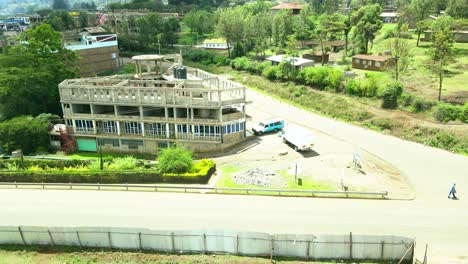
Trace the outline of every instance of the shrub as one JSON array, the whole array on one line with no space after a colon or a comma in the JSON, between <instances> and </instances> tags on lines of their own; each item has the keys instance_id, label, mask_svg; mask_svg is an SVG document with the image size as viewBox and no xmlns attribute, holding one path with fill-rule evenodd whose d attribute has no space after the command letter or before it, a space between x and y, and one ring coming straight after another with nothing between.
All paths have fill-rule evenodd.
<instances>
[{"instance_id":1,"label":"shrub","mask_svg":"<svg viewBox=\"0 0 468 264\"><path fill-rule=\"evenodd\" d=\"M294 96L296 97L300 97L306 90L307 89L303 86L297 86L295 90L294 91Z\"/></svg>"},{"instance_id":2,"label":"shrub","mask_svg":"<svg viewBox=\"0 0 468 264\"><path fill-rule=\"evenodd\" d=\"M111 170L132 170L136 169L138 165L137 163L137 159L131 156L125 156L127 157L120 158L116 158L109 164L108 169Z\"/></svg>"},{"instance_id":3,"label":"shrub","mask_svg":"<svg viewBox=\"0 0 468 264\"><path fill-rule=\"evenodd\" d=\"M297 79L300 83L308 85L313 86L321 90L325 89L338 91L341 86L341 82L343 79L343 73L339 70L329 67L324 66L320 67L307 67L299 71L298 76L297 74Z\"/></svg>"},{"instance_id":4,"label":"shrub","mask_svg":"<svg viewBox=\"0 0 468 264\"><path fill-rule=\"evenodd\" d=\"M262 74L263 71L268 67L272 65L271 62L272 61L264 61L264 62L257 64L256 68L255 70L257 74Z\"/></svg>"},{"instance_id":5,"label":"shrub","mask_svg":"<svg viewBox=\"0 0 468 264\"><path fill-rule=\"evenodd\" d=\"M351 79L346 82L345 89L345 93L349 95L362 96L362 90L360 81L358 80Z\"/></svg>"},{"instance_id":6,"label":"shrub","mask_svg":"<svg viewBox=\"0 0 468 264\"><path fill-rule=\"evenodd\" d=\"M0 160L0 169L7 169L12 166L20 167L22 164L25 169L32 166L37 166L43 169L48 168L57 168L62 169L66 167L73 167L88 166L91 162L87 160L53 160L31 159L23 159L22 163L20 159L9 159L7 160Z\"/></svg>"},{"instance_id":7,"label":"shrub","mask_svg":"<svg viewBox=\"0 0 468 264\"><path fill-rule=\"evenodd\" d=\"M397 102L403 91L403 87L401 83L399 82L391 82L393 83L388 83L384 88L381 93L382 103L382 108L390 109L398 107L397 106Z\"/></svg>"},{"instance_id":8,"label":"shrub","mask_svg":"<svg viewBox=\"0 0 468 264\"><path fill-rule=\"evenodd\" d=\"M443 122L445 123L449 121L453 121L459 118L461 112L463 112L461 108L461 107L446 103L439 103L437 106L435 111L433 115L438 121Z\"/></svg>"},{"instance_id":9,"label":"shrub","mask_svg":"<svg viewBox=\"0 0 468 264\"><path fill-rule=\"evenodd\" d=\"M276 78L278 69L277 66L270 66L266 68L265 68L262 73L263 76L270 80L275 80Z\"/></svg>"},{"instance_id":10,"label":"shrub","mask_svg":"<svg viewBox=\"0 0 468 264\"><path fill-rule=\"evenodd\" d=\"M50 144L48 132L48 125L49 121L39 117L35 118L28 116L21 116L0 123L0 144L6 152L10 152L20 148L24 154L28 154L33 153L37 148L50 149Z\"/></svg>"},{"instance_id":11,"label":"shrub","mask_svg":"<svg viewBox=\"0 0 468 264\"><path fill-rule=\"evenodd\" d=\"M401 100L401 104L405 107L407 107L413 104L413 100L414 101L416 97L412 94L408 93L402 93Z\"/></svg>"},{"instance_id":12,"label":"shrub","mask_svg":"<svg viewBox=\"0 0 468 264\"><path fill-rule=\"evenodd\" d=\"M192 156L192 152L183 148L177 147L175 148L169 148L161 150L159 154L157 159L159 163L158 162L158 167L161 173L174 173L181 174L189 171L192 166L193 162Z\"/></svg>"},{"instance_id":13,"label":"shrub","mask_svg":"<svg viewBox=\"0 0 468 264\"><path fill-rule=\"evenodd\" d=\"M218 66L228 65L227 61L228 61L226 57L222 56L215 56L212 61Z\"/></svg>"},{"instance_id":14,"label":"shrub","mask_svg":"<svg viewBox=\"0 0 468 264\"><path fill-rule=\"evenodd\" d=\"M194 50L185 54L184 58L194 62L199 62L205 65L214 64L215 62L215 53L209 51L203 50Z\"/></svg>"},{"instance_id":15,"label":"shrub","mask_svg":"<svg viewBox=\"0 0 468 264\"><path fill-rule=\"evenodd\" d=\"M434 102L428 101L423 98L419 97L415 97L412 103L411 111L416 113L426 111L431 109L435 104Z\"/></svg>"},{"instance_id":16,"label":"shrub","mask_svg":"<svg viewBox=\"0 0 468 264\"><path fill-rule=\"evenodd\" d=\"M465 123L468 123L468 103L465 103L459 114L459 120Z\"/></svg>"},{"instance_id":17,"label":"shrub","mask_svg":"<svg viewBox=\"0 0 468 264\"><path fill-rule=\"evenodd\" d=\"M366 73L366 77L364 80L362 87L364 91L363 92L362 96L370 97L374 97L378 95L379 89L379 79L382 77L378 74L372 73Z\"/></svg>"},{"instance_id":18,"label":"shrub","mask_svg":"<svg viewBox=\"0 0 468 264\"><path fill-rule=\"evenodd\" d=\"M392 130L395 126L394 120L386 118L381 118L383 119L375 119L370 122L373 125L380 128L380 129L385 130Z\"/></svg>"}]
</instances>

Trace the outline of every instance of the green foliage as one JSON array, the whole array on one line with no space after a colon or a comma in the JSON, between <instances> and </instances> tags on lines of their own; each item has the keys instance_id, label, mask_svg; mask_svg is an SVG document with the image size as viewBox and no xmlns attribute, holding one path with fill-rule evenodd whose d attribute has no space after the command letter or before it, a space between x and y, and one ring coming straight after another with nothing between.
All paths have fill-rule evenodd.
<instances>
[{"instance_id":1,"label":"green foliage","mask_svg":"<svg viewBox=\"0 0 468 264\"><path fill-rule=\"evenodd\" d=\"M447 132L443 131L440 131L435 134L435 136L430 139L428 143L431 146L439 148L450 149L456 149L460 144L461 143L459 139L455 137L451 134Z\"/></svg>"},{"instance_id":2,"label":"green foliage","mask_svg":"<svg viewBox=\"0 0 468 264\"><path fill-rule=\"evenodd\" d=\"M214 25L213 20L213 15L205 10L192 10L184 16L183 22L186 25L190 28L190 32L196 32L201 35L212 32L214 28L213 25Z\"/></svg>"},{"instance_id":3,"label":"green foliage","mask_svg":"<svg viewBox=\"0 0 468 264\"><path fill-rule=\"evenodd\" d=\"M373 41L375 37L377 32L382 28L382 22L380 16L382 12L382 7L378 4L369 4L362 7L352 15L352 23L356 26L354 32L355 41L359 46L359 47L364 53L368 53L368 44Z\"/></svg>"},{"instance_id":4,"label":"green foliage","mask_svg":"<svg viewBox=\"0 0 468 264\"><path fill-rule=\"evenodd\" d=\"M58 84L66 78L72 78L76 75L77 69L75 68L78 58L77 54L73 51L67 50L62 47L62 40L61 33L53 30L51 26L47 24L41 24L21 35L28 39L28 43L26 43L9 48L0 55L0 118L6 119L21 115L36 115L46 112L61 115L62 110L60 105L60 101L58 89Z\"/></svg>"},{"instance_id":5,"label":"green foliage","mask_svg":"<svg viewBox=\"0 0 468 264\"><path fill-rule=\"evenodd\" d=\"M34 152L37 148L41 147L49 149L48 122L43 120L26 116L18 117L0 123L0 144L5 151L10 152L17 149L21 149L24 154L29 154Z\"/></svg>"},{"instance_id":6,"label":"green foliage","mask_svg":"<svg viewBox=\"0 0 468 264\"><path fill-rule=\"evenodd\" d=\"M11 167L18 167L22 166L26 168L29 167L36 166L44 169L48 168L49 169L54 168L59 169L63 169L69 167L85 167L90 165L90 161L86 160L57 160L35 159L28 159L24 158L22 163L20 159L10 159L0 160L0 170L3 169L11 170Z\"/></svg>"},{"instance_id":7,"label":"green foliage","mask_svg":"<svg viewBox=\"0 0 468 264\"><path fill-rule=\"evenodd\" d=\"M190 60L191 61L200 63L204 65L216 64L217 65L226 65L227 61L227 58L223 56L217 56L215 52L211 51L201 50L193 50L184 55L184 59Z\"/></svg>"},{"instance_id":8,"label":"green foliage","mask_svg":"<svg viewBox=\"0 0 468 264\"><path fill-rule=\"evenodd\" d=\"M63 10L58 10L50 13L49 13L45 22L46 23L52 26L53 29L57 31L62 31L71 30L75 28L76 28L76 26L74 18L67 11Z\"/></svg>"},{"instance_id":9,"label":"green foliage","mask_svg":"<svg viewBox=\"0 0 468 264\"><path fill-rule=\"evenodd\" d=\"M437 106L433 115L438 121L445 123L449 121L454 121L458 119L462 120L460 121L466 122L467 108L466 104L462 107L463 106L458 106L446 103L439 103Z\"/></svg>"},{"instance_id":10,"label":"green foliage","mask_svg":"<svg viewBox=\"0 0 468 264\"><path fill-rule=\"evenodd\" d=\"M159 154L157 159L158 163L158 167L161 173L172 173L181 174L189 171L192 166L193 162L192 156L192 152L186 149L178 147L174 148L173 147L161 150Z\"/></svg>"},{"instance_id":11,"label":"green foliage","mask_svg":"<svg viewBox=\"0 0 468 264\"><path fill-rule=\"evenodd\" d=\"M341 82L344 78L343 74L340 70L325 66L320 67L307 67L299 71L297 78L298 81L303 84L313 86L321 90L325 89L339 91L341 84Z\"/></svg>"},{"instance_id":12,"label":"green foliage","mask_svg":"<svg viewBox=\"0 0 468 264\"><path fill-rule=\"evenodd\" d=\"M450 16L454 17L455 18L460 18L467 19L468 17L468 4L466 0L449 0L447 6L446 13Z\"/></svg>"},{"instance_id":13,"label":"green foliage","mask_svg":"<svg viewBox=\"0 0 468 264\"><path fill-rule=\"evenodd\" d=\"M139 29L138 34L139 40L143 43L147 43L149 48L155 51L158 43L165 47L175 44L177 41L177 35L176 33L180 28L179 22L176 18L172 17L163 18L162 16L156 13L152 13L136 20L136 23Z\"/></svg>"},{"instance_id":14,"label":"green foliage","mask_svg":"<svg viewBox=\"0 0 468 264\"><path fill-rule=\"evenodd\" d=\"M429 101L421 97L415 97L412 103L411 104L411 112L417 113L426 111L431 109L436 103L432 101Z\"/></svg>"},{"instance_id":15,"label":"green foliage","mask_svg":"<svg viewBox=\"0 0 468 264\"><path fill-rule=\"evenodd\" d=\"M387 118L384 118L380 119L372 119L370 123L375 126L382 130L392 130L395 126L395 122L391 119Z\"/></svg>"},{"instance_id":16,"label":"green foliage","mask_svg":"<svg viewBox=\"0 0 468 264\"><path fill-rule=\"evenodd\" d=\"M268 79L271 80L277 79L276 78L278 70L278 67L276 66L268 66L262 71L262 75Z\"/></svg>"},{"instance_id":17,"label":"green foliage","mask_svg":"<svg viewBox=\"0 0 468 264\"><path fill-rule=\"evenodd\" d=\"M388 109L392 109L397 107L398 105L398 99L401 95L403 91L403 87L401 83L399 82L391 82L393 83L388 83L383 89L380 95L382 99L382 108Z\"/></svg>"},{"instance_id":18,"label":"green foliage","mask_svg":"<svg viewBox=\"0 0 468 264\"><path fill-rule=\"evenodd\" d=\"M256 66L254 62L248 58L246 57L240 57L233 59L230 63L231 67L237 70L243 70L251 72L255 72L256 68Z\"/></svg>"},{"instance_id":19,"label":"green foliage","mask_svg":"<svg viewBox=\"0 0 468 264\"><path fill-rule=\"evenodd\" d=\"M109 166L108 165L109 170L118 170L122 171L129 170L134 170L137 168L138 164L138 163L137 159L131 156L127 156L122 158L117 158L113 159Z\"/></svg>"}]
</instances>

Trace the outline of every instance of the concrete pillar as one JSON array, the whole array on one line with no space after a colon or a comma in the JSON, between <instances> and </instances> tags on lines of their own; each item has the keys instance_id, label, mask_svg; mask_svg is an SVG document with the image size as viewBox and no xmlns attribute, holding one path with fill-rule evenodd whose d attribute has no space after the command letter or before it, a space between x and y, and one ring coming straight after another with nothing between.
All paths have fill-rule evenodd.
<instances>
[{"instance_id":1,"label":"concrete pillar","mask_svg":"<svg viewBox=\"0 0 468 264\"><path fill-rule=\"evenodd\" d=\"M76 133L76 123L74 119L72 119L72 122L73 132Z\"/></svg>"},{"instance_id":2,"label":"concrete pillar","mask_svg":"<svg viewBox=\"0 0 468 264\"><path fill-rule=\"evenodd\" d=\"M166 123L166 135L168 139L170 136L169 125L170 124Z\"/></svg>"},{"instance_id":3,"label":"concrete pillar","mask_svg":"<svg viewBox=\"0 0 468 264\"><path fill-rule=\"evenodd\" d=\"M117 134L120 136L121 135L120 126L120 122L119 121L115 121L116 123Z\"/></svg>"},{"instance_id":4,"label":"concrete pillar","mask_svg":"<svg viewBox=\"0 0 468 264\"><path fill-rule=\"evenodd\" d=\"M96 121L94 120L92 120L93 128L93 134L97 134L97 132Z\"/></svg>"},{"instance_id":5,"label":"concrete pillar","mask_svg":"<svg viewBox=\"0 0 468 264\"><path fill-rule=\"evenodd\" d=\"M143 106L139 106L140 118L143 118Z\"/></svg>"},{"instance_id":6,"label":"concrete pillar","mask_svg":"<svg viewBox=\"0 0 468 264\"><path fill-rule=\"evenodd\" d=\"M114 115L117 116L118 116L118 106L116 105L114 105Z\"/></svg>"},{"instance_id":7,"label":"concrete pillar","mask_svg":"<svg viewBox=\"0 0 468 264\"><path fill-rule=\"evenodd\" d=\"M144 122L141 122L142 132L142 136L145 136L145 129Z\"/></svg>"}]
</instances>

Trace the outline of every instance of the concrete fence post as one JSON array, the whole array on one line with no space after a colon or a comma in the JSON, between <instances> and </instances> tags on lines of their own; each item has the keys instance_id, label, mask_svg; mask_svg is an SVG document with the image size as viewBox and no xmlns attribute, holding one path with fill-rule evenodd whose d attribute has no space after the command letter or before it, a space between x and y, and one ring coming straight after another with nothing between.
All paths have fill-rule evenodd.
<instances>
[{"instance_id":1,"label":"concrete fence post","mask_svg":"<svg viewBox=\"0 0 468 264\"><path fill-rule=\"evenodd\" d=\"M82 243L80 237L79 232L80 231L76 230L77 239L79 243L79 244L80 249L82 247Z\"/></svg>"},{"instance_id":2,"label":"concrete fence post","mask_svg":"<svg viewBox=\"0 0 468 264\"><path fill-rule=\"evenodd\" d=\"M52 234L49 229L47 230L50 240L51 246L55 247L53 246L55 246L54 239L53 240Z\"/></svg>"},{"instance_id":3,"label":"concrete fence post","mask_svg":"<svg viewBox=\"0 0 468 264\"><path fill-rule=\"evenodd\" d=\"M109 248L112 249L112 243L111 236L111 232L107 232L108 234L108 238Z\"/></svg>"},{"instance_id":4,"label":"concrete fence post","mask_svg":"<svg viewBox=\"0 0 468 264\"><path fill-rule=\"evenodd\" d=\"M19 227L18 225L18 230L20 234L22 241L24 245L27 245L25 240L23 232L20 225Z\"/></svg>"},{"instance_id":5,"label":"concrete fence post","mask_svg":"<svg viewBox=\"0 0 468 264\"><path fill-rule=\"evenodd\" d=\"M207 241L206 237L206 233L203 233L203 254L206 254L207 250L207 246L206 239Z\"/></svg>"},{"instance_id":6,"label":"concrete fence post","mask_svg":"<svg viewBox=\"0 0 468 264\"><path fill-rule=\"evenodd\" d=\"M71 182L70 181L69 184L70 189L71 191L73 186Z\"/></svg>"},{"instance_id":7,"label":"concrete fence post","mask_svg":"<svg viewBox=\"0 0 468 264\"><path fill-rule=\"evenodd\" d=\"M141 232L138 233L139 241L139 249L142 250L143 250L142 243L142 236Z\"/></svg>"},{"instance_id":8,"label":"concrete fence post","mask_svg":"<svg viewBox=\"0 0 468 264\"><path fill-rule=\"evenodd\" d=\"M383 261L384 257L384 250L385 242L383 241L381 241L381 258Z\"/></svg>"},{"instance_id":9,"label":"concrete fence post","mask_svg":"<svg viewBox=\"0 0 468 264\"><path fill-rule=\"evenodd\" d=\"M310 246L311 242L309 239L307 242L306 260L308 261L310 257Z\"/></svg>"},{"instance_id":10,"label":"concrete fence post","mask_svg":"<svg viewBox=\"0 0 468 264\"><path fill-rule=\"evenodd\" d=\"M349 249L350 253L350 260L354 259L353 258L352 252L353 246L352 248L353 244L352 237L352 233L351 231L349 237L350 241L349 244L350 244L349 248L351 249Z\"/></svg>"},{"instance_id":11,"label":"concrete fence post","mask_svg":"<svg viewBox=\"0 0 468 264\"><path fill-rule=\"evenodd\" d=\"M236 237L236 255L239 255L240 251L239 253L239 234L237 234Z\"/></svg>"},{"instance_id":12,"label":"concrete fence post","mask_svg":"<svg viewBox=\"0 0 468 264\"><path fill-rule=\"evenodd\" d=\"M174 232L171 232L171 236L172 248L172 252L175 252L175 243Z\"/></svg>"},{"instance_id":13,"label":"concrete fence post","mask_svg":"<svg viewBox=\"0 0 468 264\"><path fill-rule=\"evenodd\" d=\"M271 248L270 257L270 261L273 262L274 250L274 238L272 238L271 241Z\"/></svg>"}]
</instances>

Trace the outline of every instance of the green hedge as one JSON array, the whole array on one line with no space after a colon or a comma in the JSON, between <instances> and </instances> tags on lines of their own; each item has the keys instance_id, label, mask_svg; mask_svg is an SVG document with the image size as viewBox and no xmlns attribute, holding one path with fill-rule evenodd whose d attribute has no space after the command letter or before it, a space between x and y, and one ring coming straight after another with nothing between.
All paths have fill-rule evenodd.
<instances>
[{"instance_id":1,"label":"green hedge","mask_svg":"<svg viewBox=\"0 0 468 264\"><path fill-rule=\"evenodd\" d=\"M53 183L105 183L109 184L130 183L191 183L206 184L216 169L215 163L210 160L201 160L195 163L191 171L183 174L162 174L157 170L145 170L119 171L70 171L66 170L40 171L0 171L0 182L12 182ZM65 162L72 162L68 160ZM56 168L61 168L57 166Z\"/></svg>"},{"instance_id":2,"label":"green hedge","mask_svg":"<svg viewBox=\"0 0 468 264\"><path fill-rule=\"evenodd\" d=\"M22 166L24 168L35 166L39 167L43 169L50 168L57 168L62 169L66 167L72 167L89 166L91 162L88 160L57 160L35 159L24 159L22 163L20 159L7 159L3 160L0 160L0 169L7 169L10 167L6 164L15 165L18 167Z\"/></svg>"}]
</instances>

